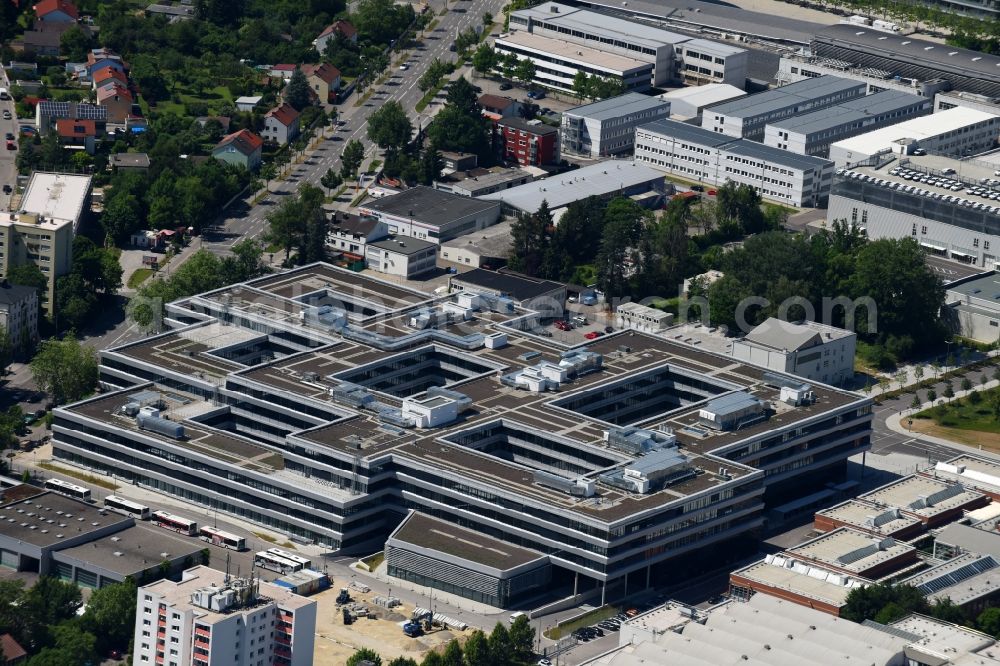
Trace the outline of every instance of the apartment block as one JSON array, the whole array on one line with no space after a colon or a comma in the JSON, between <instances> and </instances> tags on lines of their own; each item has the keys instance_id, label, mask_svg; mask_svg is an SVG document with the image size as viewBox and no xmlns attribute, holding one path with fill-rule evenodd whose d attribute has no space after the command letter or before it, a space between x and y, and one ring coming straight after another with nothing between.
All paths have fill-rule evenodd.
<instances>
[{"instance_id":1,"label":"apartment block","mask_svg":"<svg viewBox=\"0 0 1000 666\"><path fill-rule=\"evenodd\" d=\"M929 115L932 111L932 100L904 92L888 90L850 100L842 104L766 124L763 144L800 154L827 158L832 143L905 121L912 118Z\"/></svg>"},{"instance_id":2,"label":"apartment block","mask_svg":"<svg viewBox=\"0 0 1000 666\"><path fill-rule=\"evenodd\" d=\"M578 71L622 80L628 90L641 91L650 87L682 82L697 84L721 81L744 89L747 73L748 51L731 45L673 32L613 15L547 1L535 7L511 12L509 32L496 40L496 49L502 53L513 53L533 60L539 73L536 80L540 83L571 91L573 75Z\"/></svg>"},{"instance_id":3,"label":"apartment block","mask_svg":"<svg viewBox=\"0 0 1000 666\"><path fill-rule=\"evenodd\" d=\"M316 620L316 602L296 595L286 588L252 578L238 578L202 565L184 571L180 582L164 580L138 588L133 663L137 665L180 666L312 666Z\"/></svg>"},{"instance_id":4,"label":"apartment block","mask_svg":"<svg viewBox=\"0 0 1000 666\"><path fill-rule=\"evenodd\" d=\"M670 102L636 93L627 93L620 96L569 109L562 113L561 142L563 152L590 157L602 157L624 154L632 155L634 149L635 127L670 116Z\"/></svg>"},{"instance_id":5,"label":"apartment block","mask_svg":"<svg viewBox=\"0 0 1000 666\"><path fill-rule=\"evenodd\" d=\"M865 83L832 76L822 76L812 79L805 80L706 108L702 115L701 127L728 136L759 141L763 140L766 125L783 119L837 105L852 99L865 96Z\"/></svg>"},{"instance_id":6,"label":"apartment block","mask_svg":"<svg viewBox=\"0 0 1000 666\"><path fill-rule=\"evenodd\" d=\"M796 154L752 141L739 139L673 120L662 120L636 128L635 161L676 176L712 185L720 185L728 181L751 185L766 199L797 207L819 206L828 197L834 169L832 162L816 157Z\"/></svg>"},{"instance_id":7,"label":"apartment block","mask_svg":"<svg viewBox=\"0 0 1000 666\"><path fill-rule=\"evenodd\" d=\"M0 214L0 276L6 276L13 267L28 264L36 265L47 279L47 288L40 296L46 311L51 315L54 311L55 280L70 271L72 260L72 242L81 219L90 207L91 176L34 172L22 196L20 211Z\"/></svg>"},{"instance_id":8,"label":"apartment block","mask_svg":"<svg viewBox=\"0 0 1000 666\"><path fill-rule=\"evenodd\" d=\"M515 162L521 166L538 166L556 164L560 158L559 130L536 120L529 121L516 117L504 117L496 121L499 154L508 162Z\"/></svg>"}]
</instances>

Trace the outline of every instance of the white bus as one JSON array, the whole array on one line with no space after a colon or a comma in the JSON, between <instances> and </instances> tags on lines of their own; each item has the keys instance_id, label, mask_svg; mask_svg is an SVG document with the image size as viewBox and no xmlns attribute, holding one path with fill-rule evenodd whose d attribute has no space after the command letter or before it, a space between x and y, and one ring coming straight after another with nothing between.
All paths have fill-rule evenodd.
<instances>
[{"instance_id":1,"label":"white bus","mask_svg":"<svg viewBox=\"0 0 1000 666\"><path fill-rule=\"evenodd\" d=\"M89 489L58 479L53 478L46 481L44 485L46 489L89 502L91 499L91 492Z\"/></svg>"},{"instance_id":2,"label":"white bus","mask_svg":"<svg viewBox=\"0 0 1000 666\"><path fill-rule=\"evenodd\" d=\"M104 501L104 507L109 510L124 514L142 520L148 520L150 517L151 509L146 506L115 495L108 495Z\"/></svg>"},{"instance_id":3,"label":"white bus","mask_svg":"<svg viewBox=\"0 0 1000 666\"><path fill-rule=\"evenodd\" d=\"M301 564L302 568L312 568L312 563L310 559L301 556L284 550L279 548L270 548L265 551L276 556Z\"/></svg>"},{"instance_id":4,"label":"white bus","mask_svg":"<svg viewBox=\"0 0 1000 666\"><path fill-rule=\"evenodd\" d=\"M215 545L239 551L246 550L246 540L245 538L211 527L205 526L200 528L199 533L200 538Z\"/></svg>"},{"instance_id":5,"label":"white bus","mask_svg":"<svg viewBox=\"0 0 1000 666\"><path fill-rule=\"evenodd\" d=\"M287 574L299 571L305 568L299 563L273 554L267 551L258 551L254 557L254 565L283 574Z\"/></svg>"},{"instance_id":6,"label":"white bus","mask_svg":"<svg viewBox=\"0 0 1000 666\"><path fill-rule=\"evenodd\" d=\"M189 520L179 516L174 515L161 511L154 511L151 515L152 521L161 527L175 531L190 536L194 536L197 532L197 525L196 521Z\"/></svg>"}]
</instances>

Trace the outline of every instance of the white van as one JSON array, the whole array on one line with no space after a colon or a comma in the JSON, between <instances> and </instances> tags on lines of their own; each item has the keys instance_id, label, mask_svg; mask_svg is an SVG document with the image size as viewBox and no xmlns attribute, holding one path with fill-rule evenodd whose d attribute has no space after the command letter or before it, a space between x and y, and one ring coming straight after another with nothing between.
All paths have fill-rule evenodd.
<instances>
[{"instance_id":1,"label":"white van","mask_svg":"<svg viewBox=\"0 0 1000 666\"><path fill-rule=\"evenodd\" d=\"M518 618L523 616L527 618L527 614L523 612L515 612L510 615L509 620L510 624L515 623Z\"/></svg>"}]
</instances>

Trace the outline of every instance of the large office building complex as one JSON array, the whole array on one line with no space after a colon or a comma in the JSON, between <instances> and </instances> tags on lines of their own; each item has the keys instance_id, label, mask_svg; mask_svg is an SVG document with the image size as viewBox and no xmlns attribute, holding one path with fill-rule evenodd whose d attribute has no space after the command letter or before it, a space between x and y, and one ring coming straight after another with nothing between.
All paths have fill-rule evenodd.
<instances>
[{"instance_id":1,"label":"large office building complex","mask_svg":"<svg viewBox=\"0 0 1000 666\"><path fill-rule=\"evenodd\" d=\"M994 268L1000 256L1000 188L978 183L993 178L993 168L970 162L929 156L903 158L879 169L865 166L837 170L832 184L827 221L844 220L856 224L866 231L869 238L913 238L931 253L990 269Z\"/></svg>"},{"instance_id":2,"label":"large office building complex","mask_svg":"<svg viewBox=\"0 0 1000 666\"><path fill-rule=\"evenodd\" d=\"M624 154L633 155L635 127L670 116L670 103L657 98L634 93L627 94L569 109L563 112L561 132L562 152L596 158Z\"/></svg>"},{"instance_id":3,"label":"large office building complex","mask_svg":"<svg viewBox=\"0 0 1000 666\"><path fill-rule=\"evenodd\" d=\"M923 152L952 157L967 157L990 149L996 145L1000 129L1000 116L966 107L956 107L933 114L915 118L834 142L829 145L829 157L839 166L848 166L868 162L877 156L887 157L891 155L911 155Z\"/></svg>"},{"instance_id":4,"label":"large office building complex","mask_svg":"<svg viewBox=\"0 0 1000 666\"><path fill-rule=\"evenodd\" d=\"M309 666L313 663L316 620L316 602L297 595L286 588L252 578L240 578L202 565L184 571L180 582L164 580L138 588L133 663L137 665L182 666Z\"/></svg>"},{"instance_id":5,"label":"large office building complex","mask_svg":"<svg viewBox=\"0 0 1000 666\"><path fill-rule=\"evenodd\" d=\"M835 106L770 123L766 126L763 142L768 145L800 154L828 157L831 143L846 139L913 118L930 114L932 110L932 100L904 92L887 90L851 100Z\"/></svg>"},{"instance_id":6,"label":"large office building complex","mask_svg":"<svg viewBox=\"0 0 1000 666\"><path fill-rule=\"evenodd\" d=\"M830 76L823 76L802 81L706 108L703 112L701 126L705 129L731 137L762 141L766 125L787 118L837 105L865 95L865 85L861 82Z\"/></svg>"},{"instance_id":7,"label":"large office building complex","mask_svg":"<svg viewBox=\"0 0 1000 666\"><path fill-rule=\"evenodd\" d=\"M766 199L797 207L817 206L828 197L834 165L827 160L807 155L801 155L744 139L738 139L674 120L662 120L636 129L635 160L679 177L719 186L727 181L751 185Z\"/></svg>"},{"instance_id":8,"label":"large office building complex","mask_svg":"<svg viewBox=\"0 0 1000 666\"><path fill-rule=\"evenodd\" d=\"M532 334L539 315L516 307L510 298L466 290L431 296L321 263L186 298L165 306L170 331L101 353L102 394L55 410L53 458L116 476L332 549L357 553L378 550L411 511L489 538L465 547L440 545L440 533L423 529L397 530L391 546L405 551L389 561L400 577L449 580L453 591L469 596L527 593L568 584L614 597L678 576L677 563L724 542L753 536L762 522L765 503L787 501L845 473L846 459L870 447L872 400L821 384L802 390L801 380L635 331L624 331L574 346ZM430 570L428 559L482 573L477 590L466 589L445 569ZM497 540L511 547L511 558L499 561L492 549ZM515 587L500 589L498 581L516 581Z\"/></svg>"},{"instance_id":9,"label":"large office building complex","mask_svg":"<svg viewBox=\"0 0 1000 666\"><path fill-rule=\"evenodd\" d=\"M724 82L742 89L746 82L748 54L746 50L726 44L677 33L611 15L552 2L546 2L535 7L511 12L509 24L510 32L497 38L494 45L498 52L532 60L536 68L536 82L567 91L573 91L573 79L578 71L589 75L620 80L628 90L638 91L679 82L701 83Z\"/></svg>"},{"instance_id":10,"label":"large office building complex","mask_svg":"<svg viewBox=\"0 0 1000 666\"><path fill-rule=\"evenodd\" d=\"M21 199L19 211L0 214L0 275L5 276L17 265L35 264L47 279L47 288L39 295L46 310L51 315L54 310L55 280L71 270L73 238L81 220L89 209L92 177L70 174L35 172L31 177Z\"/></svg>"},{"instance_id":11,"label":"large office building complex","mask_svg":"<svg viewBox=\"0 0 1000 666\"><path fill-rule=\"evenodd\" d=\"M889 76L926 81L939 79L948 83L953 90L1000 97L1000 57L982 52L919 39L912 36L888 33L865 26L839 24L823 28L814 35L811 44L811 52L813 56L841 61L846 64L887 72Z\"/></svg>"}]
</instances>

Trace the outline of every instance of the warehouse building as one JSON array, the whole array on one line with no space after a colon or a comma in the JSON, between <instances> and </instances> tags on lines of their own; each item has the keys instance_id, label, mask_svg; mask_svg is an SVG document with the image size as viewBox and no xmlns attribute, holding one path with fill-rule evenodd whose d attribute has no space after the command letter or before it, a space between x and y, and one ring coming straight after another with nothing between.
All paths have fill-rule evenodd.
<instances>
[{"instance_id":1,"label":"warehouse building","mask_svg":"<svg viewBox=\"0 0 1000 666\"><path fill-rule=\"evenodd\" d=\"M865 85L857 81L831 76L819 76L706 108L702 115L702 128L731 137L760 141L764 138L766 125L783 119L834 106L865 95Z\"/></svg>"},{"instance_id":2,"label":"warehouse building","mask_svg":"<svg viewBox=\"0 0 1000 666\"><path fill-rule=\"evenodd\" d=\"M908 93L931 99L939 93L952 89L950 83L941 79L924 80L895 76L891 72L871 67L858 66L846 61L812 55L806 52L781 55L775 79L779 86L821 76L828 75L865 82L867 95L888 90Z\"/></svg>"},{"instance_id":3,"label":"warehouse building","mask_svg":"<svg viewBox=\"0 0 1000 666\"><path fill-rule=\"evenodd\" d=\"M514 215L523 213L534 214L546 202L554 218L558 220L559 210L572 203L593 196L608 199L618 196L632 197L653 207L662 202L670 187L661 172L644 164L635 161L614 160L600 162L534 182L484 196L481 200L502 202L505 211Z\"/></svg>"},{"instance_id":4,"label":"warehouse building","mask_svg":"<svg viewBox=\"0 0 1000 666\"><path fill-rule=\"evenodd\" d=\"M997 299L1000 289L1000 279L994 270L987 273L972 276L946 284L944 312L953 332L963 337L987 344L996 344L1000 337L1000 304Z\"/></svg>"},{"instance_id":5,"label":"warehouse building","mask_svg":"<svg viewBox=\"0 0 1000 666\"><path fill-rule=\"evenodd\" d=\"M812 321L788 322L771 317L766 320L742 337L732 342L732 353L734 358L773 370L798 376L810 380L836 385L841 385L854 378L854 361L857 335L853 332Z\"/></svg>"},{"instance_id":6,"label":"warehouse building","mask_svg":"<svg viewBox=\"0 0 1000 666\"><path fill-rule=\"evenodd\" d=\"M568 109L562 112L561 140L562 152L593 158L624 154L631 156L634 150L635 127L670 116L670 103L657 98L633 93L626 94L589 104Z\"/></svg>"},{"instance_id":7,"label":"warehouse building","mask_svg":"<svg viewBox=\"0 0 1000 666\"><path fill-rule=\"evenodd\" d=\"M417 186L394 195L364 203L358 210L359 215L372 217L386 224L391 235L407 236L437 244L491 226L500 220L501 207L498 203L448 193L424 186Z\"/></svg>"},{"instance_id":8,"label":"warehouse building","mask_svg":"<svg viewBox=\"0 0 1000 666\"><path fill-rule=\"evenodd\" d=\"M752 141L739 139L674 120L663 120L636 128L635 161L681 178L718 186L728 181L752 185L765 199L796 207L810 207L822 205L828 197L834 168L831 162L817 157L800 155Z\"/></svg>"},{"instance_id":9,"label":"warehouse building","mask_svg":"<svg viewBox=\"0 0 1000 666\"><path fill-rule=\"evenodd\" d=\"M1000 256L1000 186L989 184L995 169L970 161L928 156L905 157L880 169L865 166L837 170L833 178L826 221L845 220L865 230L870 239L912 237L928 252L992 270Z\"/></svg>"},{"instance_id":10,"label":"warehouse building","mask_svg":"<svg viewBox=\"0 0 1000 666\"><path fill-rule=\"evenodd\" d=\"M56 577L83 587L98 588L130 578L136 581L155 580L199 561L204 544L196 539L183 539L167 534L164 530L140 523L131 518L67 496L22 484L4 490L0 503L0 519L5 527L0 532L0 567ZM166 570L160 565L168 562Z\"/></svg>"},{"instance_id":11,"label":"warehouse building","mask_svg":"<svg viewBox=\"0 0 1000 666\"><path fill-rule=\"evenodd\" d=\"M825 158L829 156L831 143L839 141L931 113L932 101L909 93L889 90L850 100L835 106L766 124L763 144L800 154L817 156Z\"/></svg>"},{"instance_id":12,"label":"warehouse building","mask_svg":"<svg viewBox=\"0 0 1000 666\"><path fill-rule=\"evenodd\" d=\"M511 53L532 59L536 66L536 82L571 91L573 77L577 71L600 76L609 76L623 81L627 89L640 92L651 87L681 82L694 83L724 82L741 89L745 86L749 55L746 50L727 44L676 33L613 15L551 2L545 2L538 6L510 12L509 33L496 39L495 48L502 54ZM639 69L640 64L652 67Z\"/></svg>"},{"instance_id":13,"label":"warehouse building","mask_svg":"<svg viewBox=\"0 0 1000 666\"><path fill-rule=\"evenodd\" d=\"M937 113L918 117L831 143L829 147L829 158L839 166L848 166L870 163L876 156L889 158L893 155L918 155L928 153L948 157L965 157L986 151L996 146L1000 128L1000 116L966 107L956 107Z\"/></svg>"},{"instance_id":14,"label":"warehouse building","mask_svg":"<svg viewBox=\"0 0 1000 666\"><path fill-rule=\"evenodd\" d=\"M837 60L853 65L887 72L891 75L921 81L943 80L949 83L952 90L979 94L994 97L1000 97L1000 57L983 52L966 49L920 39L912 36L888 33L865 26L839 24L822 28L815 33L811 42L812 56Z\"/></svg>"},{"instance_id":15,"label":"warehouse building","mask_svg":"<svg viewBox=\"0 0 1000 666\"><path fill-rule=\"evenodd\" d=\"M181 299L166 306L167 332L101 352L101 394L54 410L53 458L162 492L346 554L378 550L411 510L549 558L552 591L574 586L607 600L621 598L661 581L678 579L684 562L695 564L732 552L718 546L753 543L767 504L788 501L846 473L846 460L870 447L872 404L869 398L824 386L814 387L816 401L797 405L781 400L783 376L764 377L757 367L637 331L622 331L574 346L530 333L536 313L518 309L511 299L467 288L457 293L431 295L323 264L314 264ZM159 410L158 422L136 413L140 402Z\"/></svg>"}]
</instances>

